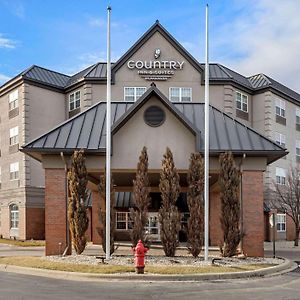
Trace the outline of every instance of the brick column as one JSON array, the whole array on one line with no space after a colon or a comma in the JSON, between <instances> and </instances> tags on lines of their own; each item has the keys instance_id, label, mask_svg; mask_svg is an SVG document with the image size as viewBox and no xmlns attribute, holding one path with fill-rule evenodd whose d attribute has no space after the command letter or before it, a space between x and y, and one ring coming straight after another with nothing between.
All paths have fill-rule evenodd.
<instances>
[{"instance_id":1,"label":"brick column","mask_svg":"<svg viewBox=\"0 0 300 300\"><path fill-rule=\"evenodd\" d=\"M243 231L244 235L243 242L243 250L246 255L251 256L263 257L264 255L263 242L264 244L264 226L263 203L263 171L243 171L242 188L242 198L243 220Z\"/></svg>"},{"instance_id":2,"label":"brick column","mask_svg":"<svg viewBox=\"0 0 300 300\"><path fill-rule=\"evenodd\" d=\"M99 192L95 191L93 191L92 194L92 225L91 223L92 229L92 240L93 244L96 244L101 245L102 243L102 236L100 236L99 231L99 230L101 227L101 225L99 219L99 215L98 215L101 203L100 202L100 197Z\"/></svg>"},{"instance_id":3,"label":"brick column","mask_svg":"<svg viewBox=\"0 0 300 300\"><path fill-rule=\"evenodd\" d=\"M209 216L209 234L210 246L218 246L223 245L223 233L220 220L221 212L220 190L219 188L210 192Z\"/></svg>"},{"instance_id":4,"label":"brick column","mask_svg":"<svg viewBox=\"0 0 300 300\"><path fill-rule=\"evenodd\" d=\"M45 169L45 226L46 248L46 255L57 255L62 254L66 247L66 211L67 207L66 202L66 177L64 169Z\"/></svg>"}]
</instances>

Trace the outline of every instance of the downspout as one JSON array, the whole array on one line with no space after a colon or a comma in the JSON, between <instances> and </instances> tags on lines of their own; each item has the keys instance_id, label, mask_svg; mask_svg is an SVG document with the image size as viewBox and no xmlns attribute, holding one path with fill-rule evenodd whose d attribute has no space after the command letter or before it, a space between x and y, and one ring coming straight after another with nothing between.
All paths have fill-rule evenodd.
<instances>
[{"instance_id":1,"label":"downspout","mask_svg":"<svg viewBox=\"0 0 300 300\"><path fill-rule=\"evenodd\" d=\"M68 173L68 168L67 163L65 159L64 154L63 152L60 152L60 155L64 164L65 174L66 177L65 182L65 193L66 197L65 201L66 205L66 247L63 253L63 255L64 257L67 253L70 246L70 237L69 232L68 215L68 181L67 177Z\"/></svg>"},{"instance_id":2,"label":"downspout","mask_svg":"<svg viewBox=\"0 0 300 300\"><path fill-rule=\"evenodd\" d=\"M243 173L242 175L243 169L243 163L246 157L246 153L243 153L243 155L239 165L240 175L240 222L241 236L241 240L240 244L242 253L243 253L243 246L244 230L243 209L243 194L242 196L243 189L242 191L243 183Z\"/></svg>"}]
</instances>

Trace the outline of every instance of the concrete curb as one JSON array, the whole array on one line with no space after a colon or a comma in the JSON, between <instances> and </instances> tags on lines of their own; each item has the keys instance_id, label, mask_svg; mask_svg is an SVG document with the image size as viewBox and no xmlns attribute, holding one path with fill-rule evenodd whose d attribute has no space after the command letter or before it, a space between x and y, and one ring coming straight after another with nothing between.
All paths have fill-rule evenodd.
<instances>
[{"instance_id":1,"label":"concrete curb","mask_svg":"<svg viewBox=\"0 0 300 300\"><path fill-rule=\"evenodd\" d=\"M238 272L230 273L217 273L203 274L181 275L166 275L144 274L99 274L58 271L24 267L0 264L0 271L5 272L9 272L26 275L39 276L51 278L78 281L120 281L118 280L127 281L198 281L214 280L229 279L241 279L259 277L266 277L278 275L292 271L298 267L296 263L285 258L283 263L279 265L253 271Z\"/></svg>"}]
</instances>

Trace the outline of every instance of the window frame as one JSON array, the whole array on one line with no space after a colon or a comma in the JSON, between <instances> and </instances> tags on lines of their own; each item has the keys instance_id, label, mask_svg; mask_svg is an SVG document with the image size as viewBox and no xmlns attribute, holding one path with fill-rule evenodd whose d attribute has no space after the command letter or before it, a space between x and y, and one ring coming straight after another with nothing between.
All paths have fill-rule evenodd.
<instances>
[{"instance_id":1,"label":"window frame","mask_svg":"<svg viewBox=\"0 0 300 300\"><path fill-rule=\"evenodd\" d=\"M12 204L9 206L10 220L10 229L19 229L19 206L16 204Z\"/></svg>"},{"instance_id":2,"label":"window frame","mask_svg":"<svg viewBox=\"0 0 300 300\"><path fill-rule=\"evenodd\" d=\"M248 95L236 90L236 98L235 96L236 102L236 109L246 113L250 112L249 111L249 99ZM246 105L246 111L244 108L243 110L243 105ZM238 95L240 95L240 100L238 100ZM237 104L238 104L239 101L240 105L240 109ZM244 102L244 97L246 98L246 102Z\"/></svg>"},{"instance_id":3,"label":"window frame","mask_svg":"<svg viewBox=\"0 0 300 300\"><path fill-rule=\"evenodd\" d=\"M278 167L276 167L275 176L276 174L276 184L279 185L285 185L286 183L286 173L287 175L286 169Z\"/></svg>"},{"instance_id":4,"label":"window frame","mask_svg":"<svg viewBox=\"0 0 300 300\"><path fill-rule=\"evenodd\" d=\"M69 94L68 103L69 112L73 111L81 107L81 91L79 90L77 90ZM71 104L75 105L74 106L71 110ZM76 98L76 95L79 95L79 98ZM77 104L79 101L79 106L77 106ZM74 97L73 98L73 99L70 98Z\"/></svg>"},{"instance_id":5,"label":"window frame","mask_svg":"<svg viewBox=\"0 0 300 300\"><path fill-rule=\"evenodd\" d=\"M278 98L276 98L275 101L275 114L280 117L285 118L286 118L286 101L282 99ZM277 107L279 110L279 112L277 112Z\"/></svg>"},{"instance_id":6,"label":"window frame","mask_svg":"<svg viewBox=\"0 0 300 300\"><path fill-rule=\"evenodd\" d=\"M169 87L169 100L172 102L179 102L188 103L192 102L192 87ZM190 100L186 101L183 101L182 98L183 98L182 93L183 95L182 91L185 90L183 89L191 91L190 92ZM179 97L178 95L179 100L172 100L172 92L171 94L172 89L178 89L179 93Z\"/></svg>"},{"instance_id":7,"label":"window frame","mask_svg":"<svg viewBox=\"0 0 300 300\"><path fill-rule=\"evenodd\" d=\"M19 93L18 89L17 89L13 91L9 94L8 98L9 96L9 111L13 111L12 110L19 107Z\"/></svg>"},{"instance_id":8,"label":"window frame","mask_svg":"<svg viewBox=\"0 0 300 300\"><path fill-rule=\"evenodd\" d=\"M286 214L282 213L278 213L277 215L276 213L276 228L277 232L286 232Z\"/></svg>"},{"instance_id":9,"label":"window frame","mask_svg":"<svg viewBox=\"0 0 300 300\"><path fill-rule=\"evenodd\" d=\"M130 212L118 211L116 213L116 220L115 229L118 231L126 231L132 229L132 223L130 219ZM118 220L118 216L122 214L125 214L125 220ZM120 223L125 224L125 228L118 228L118 224Z\"/></svg>"},{"instance_id":10,"label":"window frame","mask_svg":"<svg viewBox=\"0 0 300 300\"><path fill-rule=\"evenodd\" d=\"M297 140L296 138L296 146L295 153L296 151L296 156L299 156L300 157L300 140ZM299 153L299 154L297 153L298 151Z\"/></svg>"},{"instance_id":11,"label":"window frame","mask_svg":"<svg viewBox=\"0 0 300 300\"><path fill-rule=\"evenodd\" d=\"M20 169L19 162L13 162L15 163L11 163L10 166L9 170L10 172L10 181L20 180L19 179L19 171Z\"/></svg>"},{"instance_id":12,"label":"window frame","mask_svg":"<svg viewBox=\"0 0 300 300\"><path fill-rule=\"evenodd\" d=\"M286 138L285 134L279 133L280 132L275 132L275 142L282 147L286 148Z\"/></svg>"},{"instance_id":13,"label":"window frame","mask_svg":"<svg viewBox=\"0 0 300 300\"><path fill-rule=\"evenodd\" d=\"M10 128L9 135L9 146L11 146L19 144L19 126L14 126L16 127Z\"/></svg>"},{"instance_id":14,"label":"window frame","mask_svg":"<svg viewBox=\"0 0 300 300\"><path fill-rule=\"evenodd\" d=\"M129 102L135 102L146 92L147 88L142 86L133 87L127 86L125 87L124 88L124 101ZM128 95L127 96L126 90L129 89L133 89L133 94L132 96ZM138 96L137 90L139 89L143 89L145 91L140 95ZM133 100L126 100L126 97L133 97Z\"/></svg>"},{"instance_id":15,"label":"window frame","mask_svg":"<svg viewBox=\"0 0 300 300\"><path fill-rule=\"evenodd\" d=\"M296 107L296 124L300 125L300 108Z\"/></svg>"}]
</instances>

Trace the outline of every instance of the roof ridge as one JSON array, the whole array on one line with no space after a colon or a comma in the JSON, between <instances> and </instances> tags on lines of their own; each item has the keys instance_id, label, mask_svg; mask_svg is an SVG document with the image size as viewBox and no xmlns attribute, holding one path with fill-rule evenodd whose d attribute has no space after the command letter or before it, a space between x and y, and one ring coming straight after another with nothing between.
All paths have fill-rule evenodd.
<instances>
[{"instance_id":1,"label":"roof ridge","mask_svg":"<svg viewBox=\"0 0 300 300\"><path fill-rule=\"evenodd\" d=\"M98 62L93 65L91 67L82 77L85 78L87 75L88 77L88 73L89 74L101 63L99 62Z\"/></svg>"},{"instance_id":2,"label":"roof ridge","mask_svg":"<svg viewBox=\"0 0 300 300\"><path fill-rule=\"evenodd\" d=\"M215 64L218 65L230 78L234 78L233 77L228 71L228 70L225 69L229 69L224 66L218 63ZM233 72L238 73L236 72L232 70Z\"/></svg>"},{"instance_id":3,"label":"roof ridge","mask_svg":"<svg viewBox=\"0 0 300 300\"><path fill-rule=\"evenodd\" d=\"M247 77L248 80L254 77L262 76L260 77L263 77L271 86L272 83L269 79L267 75L263 73L257 73L257 74Z\"/></svg>"}]
</instances>

